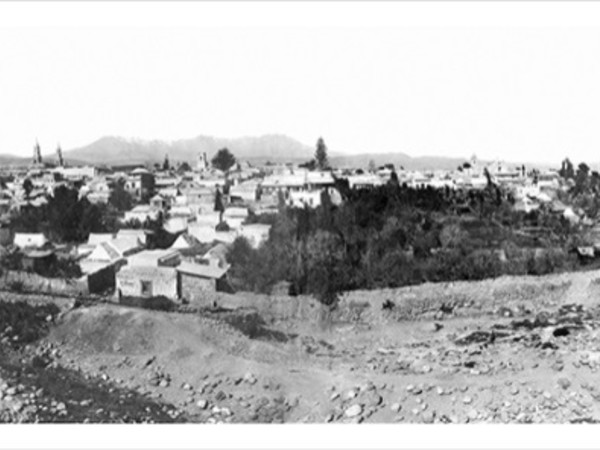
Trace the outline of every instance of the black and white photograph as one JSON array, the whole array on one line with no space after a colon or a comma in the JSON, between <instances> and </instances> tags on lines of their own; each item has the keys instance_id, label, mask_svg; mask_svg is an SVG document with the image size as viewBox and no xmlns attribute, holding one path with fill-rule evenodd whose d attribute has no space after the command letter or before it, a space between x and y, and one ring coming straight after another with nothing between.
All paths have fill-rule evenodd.
<instances>
[{"instance_id":1,"label":"black and white photograph","mask_svg":"<svg viewBox=\"0 0 600 450\"><path fill-rule=\"evenodd\" d=\"M145 424L144 428L121 427L147 448L185 430L189 434L257 445L273 431L289 445L307 444L313 430L335 436L339 445L368 444L360 430L367 430L382 445L379 429L399 444L432 445L447 433L476 434L489 424L501 444L508 444L514 425L557 425L537 434L538 443L596 432L600 410L600 4L592 2L105 2L0 2L0 436L7 430L18 445L32 444L49 423L96 434L93 446L115 436L101 431L108 424ZM69 438L57 425L53 444ZM158 428L159 424L187 424L185 428ZM241 424L256 430L251 441Z\"/></svg>"}]
</instances>

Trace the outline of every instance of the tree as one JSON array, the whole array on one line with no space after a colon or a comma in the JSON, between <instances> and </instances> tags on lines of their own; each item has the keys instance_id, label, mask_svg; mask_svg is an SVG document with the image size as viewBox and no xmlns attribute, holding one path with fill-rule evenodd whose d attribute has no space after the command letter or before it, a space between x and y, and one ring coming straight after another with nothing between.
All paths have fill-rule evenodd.
<instances>
[{"instance_id":1,"label":"tree","mask_svg":"<svg viewBox=\"0 0 600 450\"><path fill-rule=\"evenodd\" d=\"M336 235L326 231L318 230L308 238L306 246L306 272L307 292L313 294L318 301L325 307L323 311L325 324L329 324L331 311L336 308L339 299L339 295L347 284L349 268L342 240Z\"/></svg>"},{"instance_id":2,"label":"tree","mask_svg":"<svg viewBox=\"0 0 600 450\"><path fill-rule=\"evenodd\" d=\"M133 200L131 196L125 189L125 180L119 178L116 182L110 195L108 200L109 204L119 211L127 211L131 209L133 205Z\"/></svg>"},{"instance_id":3,"label":"tree","mask_svg":"<svg viewBox=\"0 0 600 450\"><path fill-rule=\"evenodd\" d=\"M222 221L223 214L225 210L225 207L223 202L222 195L218 187L217 188L215 194L215 198L214 211L218 211L220 213L219 218L219 223L223 222Z\"/></svg>"},{"instance_id":4,"label":"tree","mask_svg":"<svg viewBox=\"0 0 600 450\"><path fill-rule=\"evenodd\" d=\"M236 161L235 156L226 148L221 148L212 159L211 163L213 167L224 172L228 172L234 165Z\"/></svg>"},{"instance_id":5,"label":"tree","mask_svg":"<svg viewBox=\"0 0 600 450\"><path fill-rule=\"evenodd\" d=\"M575 177L575 173L573 165L570 160L567 158L561 162L561 168L559 171L559 175L564 179L572 179Z\"/></svg>"},{"instance_id":6,"label":"tree","mask_svg":"<svg viewBox=\"0 0 600 450\"><path fill-rule=\"evenodd\" d=\"M310 171L314 171L317 167L317 163L315 159L312 159L308 161L299 165L300 168L305 168L309 170Z\"/></svg>"},{"instance_id":7,"label":"tree","mask_svg":"<svg viewBox=\"0 0 600 450\"><path fill-rule=\"evenodd\" d=\"M374 160L372 158L368 163L368 172L373 173L377 172L376 171L376 165Z\"/></svg>"},{"instance_id":8,"label":"tree","mask_svg":"<svg viewBox=\"0 0 600 450\"><path fill-rule=\"evenodd\" d=\"M180 175L181 174L192 171L192 169L190 165L186 162L183 162L178 166L177 171Z\"/></svg>"},{"instance_id":9,"label":"tree","mask_svg":"<svg viewBox=\"0 0 600 450\"><path fill-rule=\"evenodd\" d=\"M165 155L165 158L163 163L162 168L163 171L167 171L170 170L170 167L168 155Z\"/></svg>"},{"instance_id":10,"label":"tree","mask_svg":"<svg viewBox=\"0 0 600 450\"><path fill-rule=\"evenodd\" d=\"M317 142L317 147L315 153L315 158L317 165L318 170L324 170L329 167L327 153L327 148L324 141L322 137L320 137Z\"/></svg>"},{"instance_id":11,"label":"tree","mask_svg":"<svg viewBox=\"0 0 600 450\"><path fill-rule=\"evenodd\" d=\"M33 185L32 181L28 178L27 178L23 181L23 185L22 186L25 192L25 198L28 199L30 198L30 195L33 189Z\"/></svg>"}]
</instances>

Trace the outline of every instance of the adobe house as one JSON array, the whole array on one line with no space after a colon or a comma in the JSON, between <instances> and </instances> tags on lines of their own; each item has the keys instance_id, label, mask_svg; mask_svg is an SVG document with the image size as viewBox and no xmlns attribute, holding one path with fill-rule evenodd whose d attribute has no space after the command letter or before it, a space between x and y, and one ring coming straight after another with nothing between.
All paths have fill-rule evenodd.
<instances>
[{"instance_id":1,"label":"adobe house","mask_svg":"<svg viewBox=\"0 0 600 450\"><path fill-rule=\"evenodd\" d=\"M39 248L44 246L47 242L45 236L41 233L15 233L14 240L14 245L20 248Z\"/></svg>"},{"instance_id":2,"label":"adobe house","mask_svg":"<svg viewBox=\"0 0 600 450\"><path fill-rule=\"evenodd\" d=\"M117 298L128 297L138 297L147 298L161 296L177 301L184 299L197 304L212 304L213 297L209 295L221 291L230 291L226 276L229 266L220 267L217 259L204 260L197 262L181 261L179 252L170 250L155 250L141 252L128 258L128 265L123 267L116 275L116 290Z\"/></svg>"},{"instance_id":3,"label":"adobe house","mask_svg":"<svg viewBox=\"0 0 600 450\"><path fill-rule=\"evenodd\" d=\"M53 250L32 250L24 252L22 259L22 266L24 270L37 273L43 272L50 268L50 267L56 260L56 256Z\"/></svg>"},{"instance_id":4,"label":"adobe house","mask_svg":"<svg viewBox=\"0 0 600 450\"><path fill-rule=\"evenodd\" d=\"M162 296L175 300L180 299L180 294L177 269L170 267L148 266L125 266L117 273L116 280L116 291L119 299L124 296L131 297L142 297L146 298Z\"/></svg>"},{"instance_id":5,"label":"adobe house","mask_svg":"<svg viewBox=\"0 0 600 450\"><path fill-rule=\"evenodd\" d=\"M208 259L198 263L193 263L185 261L176 267L179 277L180 297L191 303L201 306L208 306L212 305L215 292L231 292L231 289L227 281L226 276L230 266L220 267L218 260L212 259Z\"/></svg>"}]
</instances>

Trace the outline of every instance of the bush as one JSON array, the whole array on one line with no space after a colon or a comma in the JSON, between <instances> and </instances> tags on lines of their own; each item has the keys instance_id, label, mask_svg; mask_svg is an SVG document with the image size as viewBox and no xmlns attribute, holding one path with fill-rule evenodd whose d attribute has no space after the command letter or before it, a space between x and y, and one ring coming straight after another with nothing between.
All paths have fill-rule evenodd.
<instances>
[{"instance_id":1,"label":"bush","mask_svg":"<svg viewBox=\"0 0 600 450\"><path fill-rule=\"evenodd\" d=\"M120 301L120 304L127 306L135 307L145 309L170 312L177 308L177 304L168 298L163 296L149 297L147 298L123 296Z\"/></svg>"}]
</instances>

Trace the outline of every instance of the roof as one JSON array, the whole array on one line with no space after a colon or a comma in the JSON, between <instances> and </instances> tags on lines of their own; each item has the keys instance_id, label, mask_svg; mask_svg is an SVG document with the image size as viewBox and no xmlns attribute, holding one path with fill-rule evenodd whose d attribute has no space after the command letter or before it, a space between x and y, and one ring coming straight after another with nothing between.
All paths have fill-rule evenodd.
<instances>
[{"instance_id":1,"label":"roof","mask_svg":"<svg viewBox=\"0 0 600 450\"><path fill-rule=\"evenodd\" d=\"M242 230L263 231L267 231L267 232L271 229L272 225L268 224L255 223L251 224L244 224L242 228Z\"/></svg>"},{"instance_id":2,"label":"roof","mask_svg":"<svg viewBox=\"0 0 600 450\"><path fill-rule=\"evenodd\" d=\"M24 256L30 258L45 258L50 256L54 254L54 250L32 250L27 252L26 253L25 251Z\"/></svg>"},{"instance_id":3,"label":"roof","mask_svg":"<svg viewBox=\"0 0 600 450\"><path fill-rule=\"evenodd\" d=\"M156 250L146 250L133 255L128 258L129 265L134 266L158 266L160 261L174 257L179 256L179 254L176 250L168 249L158 249Z\"/></svg>"},{"instance_id":4,"label":"roof","mask_svg":"<svg viewBox=\"0 0 600 450\"><path fill-rule=\"evenodd\" d=\"M211 258L209 257L221 259L225 262L225 258L228 251L228 248L226 244L222 243L218 243L207 251L203 256L206 258Z\"/></svg>"},{"instance_id":5,"label":"roof","mask_svg":"<svg viewBox=\"0 0 600 450\"><path fill-rule=\"evenodd\" d=\"M92 245L96 245L106 241L112 240L114 238L113 234L109 233L90 233L88 237L88 239L87 244Z\"/></svg>"},{"instance_id":6,"label":"roof","mask_svg":"<svg viewBox=\"0 0 600 450\"><path fill-rule=\"evenodd\" d=\"M175 249L186 248L190 248L200 244L199 240L194 237L188 233L184 233L177 238L170 248Z\"/></svg>"},{"instance_id":7,"label":"roof","mask_svg":"<svg viewBox=\"0 0 600 450\"><path fill-rule=\"evenodd\" d=\"M151 205L147 205L145 204L143 205L138 205L129 211L127 212L134 213L143 213L152 212L155 210L154 209Z\"/></svg>"},{"instance_id":8,"label":"roof","mask_svg":"<svg viewBox=\"0 0 600 450\"><path fill-rule=\"evenodd\" d=\"M152 266L131 266L127 265L122 267L117 274L117 279L124 276L131 277L135 279L147 278L156 280L162 278L172 279L177 273L176 269L172 267Z\"/></svg>"},{"instance_id":9,"label":"roof","mask_svg":"<svg viewBox=\"0 0 600 450\"><path fill-rule=\"evenodd\" d=\"M224 276L227 272L230 266L220 267L213 265L209 265L197 264L183 261L179 266L175 267L177 271L184 274L201 277L203 278L218 279Z\"/></svg>"}]
</instances>

